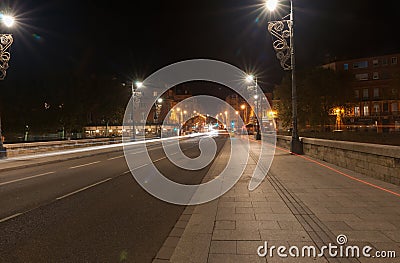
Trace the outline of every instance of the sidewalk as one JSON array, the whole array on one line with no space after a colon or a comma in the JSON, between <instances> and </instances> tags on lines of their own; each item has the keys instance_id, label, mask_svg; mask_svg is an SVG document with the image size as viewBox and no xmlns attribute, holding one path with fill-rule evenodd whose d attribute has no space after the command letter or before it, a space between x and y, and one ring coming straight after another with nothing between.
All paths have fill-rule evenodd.
<instances>
[{"instance_id":1,"label":"sidewalk","mask_svg":"<svg viewBox=\"0 0 400 263\"><path fill-rule=\"evenodd\" d=\"M153 263L166 262L210 262L358 262L400 262L400 187L358 174L348 170L303 156L296 156L283 149L277 148L274 160L265 180L255 191L251 192L247 189L255 164L254 158L250 158L244 174L236 185L223 196L209 203L192 207L187 207L157 255ZM371 256L376 250L395 251L397 258L381 259L360 257L351 259L326 257L318 258L279 258L275 249L274 256L259 257L256 250L267 241L268 247L275 246L298 246L300 250L304 246L314 246L319 248L330 243L337 246L337 235L347 235L348 241L345 246L360 246L360 250L367 245L372 247ZM218 174L229 153L222 152L210 169L207 177L212 178ZM259 142L251 141L252 157L258 156L260 149Z\"/></svg>"}]
</instances>

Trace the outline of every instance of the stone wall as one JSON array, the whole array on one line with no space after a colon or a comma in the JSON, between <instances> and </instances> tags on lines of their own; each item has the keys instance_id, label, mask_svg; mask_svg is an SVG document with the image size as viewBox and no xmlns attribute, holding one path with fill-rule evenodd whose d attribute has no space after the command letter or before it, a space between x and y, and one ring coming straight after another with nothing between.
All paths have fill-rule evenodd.
<instances>
[{"instance_id":1,"label":"stone wall","mask_svg":"<svg viewBox=\"0 0 400 263\"><path fill-rule=\"evenodd\" d=\"M103 145L108 144L121 143L121 138L101 138L97 139L93 139L71 140L58 141L38 142L19 143L11 144L3 144L6 149L6 157L12 157L24 155L34 154L53 151L65 150L69 149L86 147Z\"/></svg>"},{"instance_id":2,"label":"stone wall","mask_svg":"<svg viewBox=\"0 0 400 263\"><path fill-rule=\"evenodd\" d=\"M400 185L400 146L394 146L373 144L338 141L309 138L302 138L304 154L339 166L372 177L398 185ZM287 136L277 136L277 146L289 149L291 137Z\"/></svg>"}]
</instances>

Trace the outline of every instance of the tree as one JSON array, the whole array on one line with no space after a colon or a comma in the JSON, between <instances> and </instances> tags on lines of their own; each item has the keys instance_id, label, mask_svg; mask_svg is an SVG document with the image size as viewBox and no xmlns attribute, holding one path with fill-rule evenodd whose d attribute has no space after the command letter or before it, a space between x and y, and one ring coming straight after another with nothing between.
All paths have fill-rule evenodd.
<instances>
[{"instance_id":1,"label":"tree","mask_svg":"<svg viewBox=\"0 0 400 263\"><path fill-rule=\"evenodd\" d=\"M345 103L351 92L347 83L347 75L333 71L329 69L319 68L303 71L299 71L297 75L298 112L298 120L299 128L309 127L313 129L324 128L326 124L331 124L332 118L330 115L332 108L340 106L344 107ZM282 122L283 126L290 126L292 119L291 96L291 77L289 74L284 76L281 84L277 86L274 92L275 99L278 100L278 110L279 118Z\"/></svg>"}]
</instances>

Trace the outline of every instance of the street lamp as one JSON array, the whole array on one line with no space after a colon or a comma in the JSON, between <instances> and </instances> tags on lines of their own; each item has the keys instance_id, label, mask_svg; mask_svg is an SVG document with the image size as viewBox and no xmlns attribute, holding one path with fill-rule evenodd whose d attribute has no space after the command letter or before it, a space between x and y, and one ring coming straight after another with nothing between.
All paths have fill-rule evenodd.
<instances>
[{"instance_id":1,"label":"street lamp","mask_svg":"<svg viewBox=\"0 0 400 263\"><path fill-rule=\"evenodd\" d=\"M251 74L250 74L246 76L246 82L251 83L255 82L254 83L255 85L251 87L255 91L255 95L253 96L255 100L256 112L256 119L255 117L256 123L256 140L261 140L260 126L258 118L259 116L259 97L258 92L257 77Z\"/></svg>"},{"instance_id":2,"label":"street lamp","mask_svg":"<svg viewBox=\"0 0 400 263\"><path fill-rule=\"evenodd\" d=\"M247 108L245 104L243 104L239 107L243 110L243 116L245 126L247 123Z\"/></svg>"},{"instance_id":3,"label":"street lamp","mask_svg":"<svg viewBox=\"0 0 400 263\"><path fill-rule=\"evenodd\" d=\"M0 80L4 79L6 75L6 71L9 67L8 63L10 59L10 53L6 50L11 46L13 42L13 38L11 34L0 34ZM8 28L12 27L15 23L15 19L13 16L0 13L0 20L3 25Z\"/></svg>"},{"instance_id":4,"label":"street lamp","mask_svg":"<svg viewBox=\"0 0 400 263\"><path fill-rule=\"evenodd\" d=\"M226 128L228 131L229 127L228 116L228 111L224 111L225 117Z\"/></svg>"},{"instance_id":5,"label":"street lamp","mask_svg":"<svg viewBox=\"0 0 400 263\"><path fill-rule=\"evenodd\" d=\"M282 20L268 22L268 30L274 38L273 46L277 54L277 56L283 69L292 71L292 121L293 125L292 132L292 137L290 151L296 154L303 154L303 146L298 134L297 100L296 79L295 72L295 55L294 32L294 25L293 2L294 1L290 0L290 13L281 19ZM266 7L272 12L278 7L278 0L266 0ZM289 17L289 20L286 18Z\"/></svg>"},{"instance_id":6,"label":"street lamp","mask_svg":"<svg viewBox=\"0 0 400 263\"><path fill-rule=\"evenodd\" d=\"M135 113L135 106L139 101L141 93L140 91L136 91L140 88L143 87L143 83L140 81L134 81L136 82L132 82L132 87L131 85L132 91L132 114L132 140L136 140L136 136L135 119L134 115Z\"/></svg>"},{"instance_id":7,"label":"street lamp","mask_svg":"<svg viewBox=\"0 0 400 263\"><path fill-rule=\"evenodd\" d=\"M13 38L11 34L0 34L0 80L4 80L6 76L6 71L9 67L8 63L10 59L10 54L7 50L9 49L13 42ZM13 26L15 21L15 19L13 16L0 13L0 19L3 25L9 28ZM1 113L0 116L0 158L2 158L6 157L6 150L3 145L3 140L1 124Z\"/></svg>"},{"instance_id":8,"label":"street lamp","mask_svg":"<svg viewBox=\"0 0 400 263\"><path fill-rule=\"evenodd\" d=\"M235 111L236 119L235 131L237 134L239 127L239 111Z\"/></svg>"},{"instance_id":9,"label":"street lamp","mask_svg":"<svg viewBox=\"0 0 400 263\"><path fill-rule=\"evenodd\" d=\"M276 8L278 4L278 0L270 0L266 1L266 6L270 11L274 11Z\"/></svg>"},{"instance_id":10,"label":"street lamp","mask_svg":"<svg viewBox=\"0 0 400 263\"><path fill-rule=\"evenodd\" d=\"M162 98L158 98L155 104L155 110L154 119L156 123L156 130L157 136L158 134L161 138L161 127L159 128L158 126L159 122L158 124L158 119L160 115L162 106L163 99Z\"/></svg>"}]
</instances>

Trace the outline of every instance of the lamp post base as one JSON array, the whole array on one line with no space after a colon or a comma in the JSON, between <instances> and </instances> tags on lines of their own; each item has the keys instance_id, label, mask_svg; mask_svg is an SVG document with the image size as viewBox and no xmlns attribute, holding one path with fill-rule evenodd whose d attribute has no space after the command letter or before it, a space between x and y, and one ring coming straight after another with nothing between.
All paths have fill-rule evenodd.
<instances>
[{"instance_id":1,"label":"lamp post base","mask_svg":"<svg viewBox=\"0 0 400 263\"><path fill-rule=\"evenodd\" d=\"M290 148L290 152L294 154L301 155L303 155L304 154L303 149L303 143L298 139L300 138L294 138L292 137Z\"/></svg>"},{"instance_id":2,"label":"lamp post base","mask_svg":"<svg viewBox=\"0 0 400 263\"><path fill-rule=\"evenodd\" d=\"M7 156L7 152L5 147L1 146L0 147L0 159L8 157Z\"/></svg>"}]
</instances>

